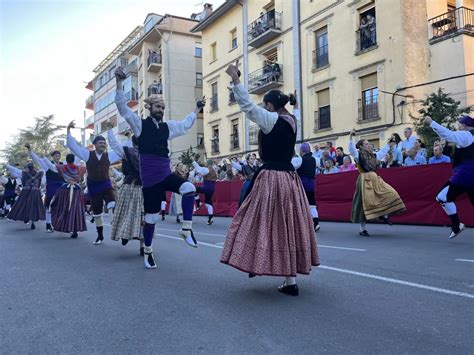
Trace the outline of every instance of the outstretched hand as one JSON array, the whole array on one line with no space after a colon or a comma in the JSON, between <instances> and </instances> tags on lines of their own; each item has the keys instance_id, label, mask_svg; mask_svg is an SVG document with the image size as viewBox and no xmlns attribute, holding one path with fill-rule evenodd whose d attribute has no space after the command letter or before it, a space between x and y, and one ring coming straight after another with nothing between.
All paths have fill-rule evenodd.
<instances>
[{"instance_id":1,"label":"outstretched hand","mask_svg":"<svg viewBox=\"0 0 474 355\"><path fill-rule=\"evenodd\" d=\"M119 66L120 67L117 67L114 73L115 75L116 81L122 81L126 79L126 75L123 70L123 68Z\"/></svg>"},{"instance_id":2,"label":"outstretched hand","mask_svg":"<svg viewBox=\"0 0 474 355\"><path fill-rule=\"evenodd\" d=\"M423 121L425 125L430 125L433 121L433 120L430 116L426 116Z\"/></svg>"},{"instance_id":3,"label":"outstretched hand","mask_svg":"<svg viewBox=\"0 0 474 355\"><path fill-rule=\"evenodd\" d=\"M74 120L70 122L67 127L67 131L69 134L70 130L75 128L75 122Z\"/></svg>"},{"instance_id":4,"label":"outstretched hand","mask_svg":"<svg viewBox=\"0 0 474 355\"><path fill-rule=\"evenodd\" d=\"M356 135L356 131L355 128L353 128L350 133L350 136L355 136Z\"/></svg>"},{"instance_id":5,"label":"outstretched hand","mask_svg":"<svg viewBox=\"0 0 474 355\"><path fill-rule=\"evenodd\" d=\"M226 72L232 79L234 84L236 85L240 83L240 70L238 69L239 63L239 59L237 59L235 63L236 64L229 64L229 65L226 70Z\"/></svg>"},{"instance_id":6,"label":"outstretched hand","mask_svg":"<svg viewBox=\"0 0 474 355\"><path fill-rule=\"evenodd\" d=\"M28 143L27 143L23 146L26 147L29 152L31 149L31 145Z\"/></svg>"},{"instance_id":7,"label":"outstretched hand","mask_svg":"<svg viewBox=\"0 0 474 355\"><path fill-rule=\"evenodd\" d=\"M203 96L202 99L201 99L196 102L196 106L201 109L201 108L205 107L206 101L205 96Z\"/></svg>"}]
</instances>

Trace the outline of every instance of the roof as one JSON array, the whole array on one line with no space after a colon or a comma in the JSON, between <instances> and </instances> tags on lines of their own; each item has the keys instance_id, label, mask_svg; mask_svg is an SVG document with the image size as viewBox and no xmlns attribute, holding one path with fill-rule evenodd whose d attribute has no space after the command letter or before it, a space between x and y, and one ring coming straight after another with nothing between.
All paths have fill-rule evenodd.
<instances>
[{"instance_id":1,"label":"roof","mask_svg":"<svg viewBox=\"0 0 474 355\"><path fill-rule=\"evenodd\" d=\"M205 19L198 24L198 25L191 29L192 34L193 33L202 31L219 19L220 15L221 16L229 10L235 5L239 4L240 3L236 0L226 0L223 4L214 11Z\"/></svg>"}]
</instances>

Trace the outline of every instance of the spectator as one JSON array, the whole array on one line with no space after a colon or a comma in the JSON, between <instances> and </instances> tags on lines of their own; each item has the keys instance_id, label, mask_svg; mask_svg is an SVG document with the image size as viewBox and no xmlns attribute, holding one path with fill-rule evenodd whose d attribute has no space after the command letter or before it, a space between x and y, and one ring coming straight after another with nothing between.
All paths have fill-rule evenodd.
<instances>
[{"instance_id":1,"label":"spectator","mask_svg":"<svg viewBox=\"0 0 474 355\"><path fill-rule=\"evenodd\" d=\"M370 32L366 16L362 16L360 20L359 32L360 34L360 49L363 50L369 47L370 39Z\"/></svg>"},{"instance_id":2,"label":"spectator","mask_svg":"<svg viewBox=\"0 0 474 355\"><path fill-rule=\"evenodd\" d=\"M325 160L324 164L325 170L324 168L323 174L333 174L338 172L338 169L335 167L334 166L333 160L329 159L328 159L326 160Z\"/></svg>"},{"instance_id":3,"label":"spectator","mask_svg":"<svg viewBox=\"0 0 474 355\"><path fill-rule=\"evenodd\" d=\"M370 46L372 46L376 45L376 26L375 17L370 14L367 14L367 24L369 32L369 42Z\"/></svg>"},{"instance_id":4,"label":"spectator","mask_svg":"<svg viewBox=\"0 0 474 355\"><path fill-rule=\"evenodd\" d=\"M355 166L348 155L345 155L343 158L343 164L339 167L339 171L337 172L346 172L356 170L356 168Z\"/></svg>"},{"instance_id":5,"label":"spectator","mask_svg":"<svg viewBox=\"0 0 474 355\"><path fill-rule=\"evenodd\" d=\"M443 155L443 153L441 145L435 145L433 148L433 154L434 154L429 160L428 164L446 163L450 163L451 161L450 157Z\"/></svg>"},{"instance_id":6,"label":"spectator","mask_svg":"<svg viewBox=\"0 0 474 355\"><path fill-rule=\"evenodd\" d=\"M336 150L336 167L342 166L343 164L343 159L345 156L344 151L342 147L337 147Z\"/></svg>"},{"instance_id":7,"label":"spectator","mask_svg":"<svg viewBox=\"0 0 474 355\"><path fill-rule=\"evenodd\" d=\"M395 144L396 149L400 150L401 153L402 149L402 141L400 135L397 133L393 133L391 136L390 140L392 140L396 143Z\"/></svg>"},{"instance_id":8,"label":"spectator","mask_svg":"<svg viewBox=\"0 0 474 355\"><path fill-rule=\"evenodd\" d=\"M418 155L415 147L413 147L408 150L406 160L405 158L404 166L410 167L408 166L422 165L426 164L426 160L423 156Z\"/></svg>"},{"instance_id":9,"label":"spectator","mask_svg":"<svg viewBox=\"0 0 474 355\"><path fill-rule=\"evenodd\" d=\"M425 158L426 161L427 155L426 147L425 145L420 139L416 139L415 142L414 146L417 152L417 154Z\"/></svg>"},{"instance_id":10,"label":"spectator","mask_svg":"<svg viewBox=\"0 0 474 355\"><path fill-rule=\"evenodd\" d=\"M441 144L442 150L442 154L447 156L450 158L454 157L453 156L453 149L451 145L447 143L448 142L444 139L439 139L441 140L437 141L440 146ZM436 142L435 143L436 145Z\"/></svg>"},{"instance_id":11,"label":"spectator","mask_svg":"<svg viewBox=\"0 0 474 355\"><path fill-rule=\"evenodd\" d=\"M386 155L384 160L382 163L382 168L388 168L401 166L397 160L396 160L392 151L388 151Z\"/></svg>"},{"instance_id":12,"label":"spectator","mask_svg":"<svg viewBox=\"0 0 474 355\"><path fill-rule=\"evenodd\" d=\"M412 128L408 127L404 130L404 135L406 139L402 142L402 151L403 157L406 157L407 155L408 150L415 146L416 136L413 135Z\"/></svg>"},{"instance_id":13,"label":"spectator","mask_svg":"<svg viewBox=\"0 0 474 355\"><path fill-rule=\"evenodd\" d=\"M333 146L332 142L327 142L326 145L326 149L328 149L330 157L334 159L335 159L336 155L336 150Z\"/></svg>"},{"instance_id":14,"label":"spectator","mask_svg":"<svg viewBox=\"0 0 474 355\"><path fill-rule=\"evenodd\" d=\"M315 144L314 147L313 156L317 161L321 161L320 160L322 156L322 152L324 152L320 149L320 145L319 144Z\"/></svg>"}]
</instances>

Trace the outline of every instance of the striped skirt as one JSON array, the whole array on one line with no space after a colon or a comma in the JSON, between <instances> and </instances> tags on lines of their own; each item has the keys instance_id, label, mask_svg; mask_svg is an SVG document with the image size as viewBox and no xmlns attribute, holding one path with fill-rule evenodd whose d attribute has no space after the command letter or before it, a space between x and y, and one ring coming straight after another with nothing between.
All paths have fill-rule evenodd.
<instances>
[{"instance_id":1,"label":"striped skirt","mask_svg":"<svg viewBox=\"0 0 474 355\"><path fill-rule=\"evenodd\" d=\"M7 216L8 219L22 221L32 221L45 220L46 216L45 208L41 197L41 193L38 188L34 188L30 189L25 187L21 192L17 200L14 204L10 212Z\"/></svg>"},{"instance_id":2,"label":"striped skirt","mask_svg":"<svg viewBox=\"0 0 474 355\"><path fill-rule=\"evenodd\" d=\"M129 240L136 239L144 239L141 232L144 213L144 206L142 188L140 185L128 184L124 184L119 188L112 224L111 240L116 240L125 239Z\"/></svg>"},{"instance_id":3,"label":"striped skirt","mask_svg":"<svg viewBox=\"0 0 474 355\"><path fill-rule=\"evenodd\" d=\"M87 230L84 214L85 212L85 208L83 194L79 186L77 184L72 190L65 186L57 190L51 203L51 217L52 225L55 231L68 233L73 232L81 232Z\"/></svg>"}]
</instances>

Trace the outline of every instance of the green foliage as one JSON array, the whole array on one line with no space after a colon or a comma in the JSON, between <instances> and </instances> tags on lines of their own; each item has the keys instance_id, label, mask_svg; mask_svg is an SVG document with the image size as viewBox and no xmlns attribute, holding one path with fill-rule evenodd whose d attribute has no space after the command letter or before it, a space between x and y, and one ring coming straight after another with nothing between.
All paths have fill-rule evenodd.
<instances>
[{"instance_id":1,"label":"green foliage","mask_svg":"<svg viewBox=\"0 0 474 355\"><path fill-rule=\"evenodd\" d=\"M181 153L181 155L179 158L180 161L189 168L192 166L192 162L194 161L194 158L197 153L196 154L191 146L189 149Z\"/></svg>"},{"instance_id":2,"label":"green foliage","mask_svg":"<svg viewBox=\"0 0 474 355\"><path fill-rule=\"evenodd\" d=\"M437 92L429 94L422 104L423 107L417 112L421 115L416 117L412 115L409 116L414 120L416 133L426 145L430 154L434 142L439 139L438 135L429 127L423 124L423 120L425 116L431 116L433 120L448 128L455 131L458 118L461 114L470 112L470 107L460 107L460 101L457 101L452 98L440 88L439 88Z\"/></svg>"},{"instance_id":3,"label":"green foliage","mask_svg":"<svg viewBox=\"0 0 474 355\"><path fill-rule=\"evenodd\" d=\"M35 120L34 125L26 128L27 129L20 129L18 134L13 137L12 141L6 143L6 147L0 153L0 154L10 165L20 164L21 168L32 160L28 157L27 149L23 146L27 143L30 144L34 152L38 154L40 157L44 156L49 157L52 151L59 150L64 155L67 151L65 147L61 145L60 140L64 140L66 136L63 134L59 134L59 132L62 128L58 127L53 123L54 119L54 115L48 115L50 116L36 117Z\"/></svg>"}]
</instances>

